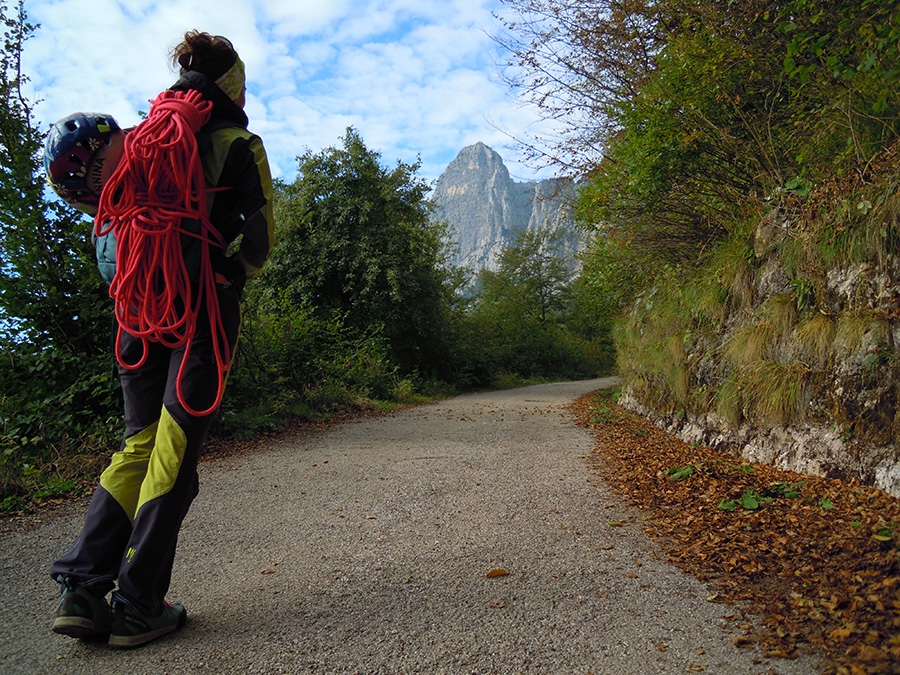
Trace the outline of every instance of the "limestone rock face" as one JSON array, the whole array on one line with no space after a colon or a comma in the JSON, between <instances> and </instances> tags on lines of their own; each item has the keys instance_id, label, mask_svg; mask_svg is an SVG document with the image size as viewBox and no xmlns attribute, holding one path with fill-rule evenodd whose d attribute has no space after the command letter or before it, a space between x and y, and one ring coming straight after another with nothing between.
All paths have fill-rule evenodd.
<instances>
[{"instance_id":1,"label":"limestone rock face","mask_svg":"<svg viewBox=\"0 0 900 675\"><path fill-rule=\"evenodd\" d=\"M742 301L733 303L719 326L708 336L685 345L683 362L691 388L698 392L716 392L734 368L723 355L737 335L755 325L766 325L771 339L768 360L793 366L799 391L797 411L788 424L779 424L742 411L739 421L727 421L716 413L714 398L697 396L698 403L681 410L664 401L662 405L645 391L627 384L618 403L642 415L683 440L728 451L750 461L766 463L789 470L832 478L855 479L900 498L900 253L889 249L879 261L838 264L820 271L815 290L808 277L793 278L781 252L796 226L790 212L776 208L763 218L753 238L754 260ZM763 309L781 301L796 311L795 318L779 331ZM815 320L816 331L802 332L803 322ZM805 286L797 281L806 281L810 298L800 294ZM820 334L828 337L817 347L814 339Z\"/></svg>"},{"instance_id":2,"label":"limestone rock face","mask_svg":"<svg viewBox=\"0 0 900 675\"><path fill-rule=\"evenodd\" d=\"M563 227L570 232L571 248L577 250L581 245L581 236L576 232L571 212L574 189L569 181L562 179L552 179L535 182L517 182L512 179L500 155L482 142L463 148L437 181L432 197L435 204L435 218L449 222L459 249L453 264L469 267L476 271L483 268L496 269L497 258L504 245L510 241L517 230L538 228L546 225Z\"/></svg>"}]
</instances>

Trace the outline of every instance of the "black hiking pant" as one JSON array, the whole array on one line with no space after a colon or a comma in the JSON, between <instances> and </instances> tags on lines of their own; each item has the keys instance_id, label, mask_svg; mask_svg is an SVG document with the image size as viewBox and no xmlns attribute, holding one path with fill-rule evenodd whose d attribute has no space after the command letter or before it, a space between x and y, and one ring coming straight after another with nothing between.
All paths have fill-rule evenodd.
<instances>
[{"instance_id":1,"label":"black hiking pant","mask_svg":"<svg viewBox=\"0 0 900 675\"><path fill-rule=\"evenodd\" d=\"M175 381L185 354L185 347L171 348L156 342L149 342L146 362L134 371L118 366L124 399L126 434L120 450L113 455L88 508L83 529L73 548L52 565L50 575L57 581L68 577L101 595L113 589L118 581L118 594L146 616L157 616L162 612L171 577L178 535L183 520L199 489L197 469L200 449L213 415L191 416L179 402ZM182 381L183 398L193 410L207 410L216 399L218 383L217 365L206 309L201 309ZM234 351L241 322L239 297L231 290L218 286L218 300L231 355ZM144 351L143 342L123 332L121 350L126 363L138 363Z\"/></svg>"}]
</instances>

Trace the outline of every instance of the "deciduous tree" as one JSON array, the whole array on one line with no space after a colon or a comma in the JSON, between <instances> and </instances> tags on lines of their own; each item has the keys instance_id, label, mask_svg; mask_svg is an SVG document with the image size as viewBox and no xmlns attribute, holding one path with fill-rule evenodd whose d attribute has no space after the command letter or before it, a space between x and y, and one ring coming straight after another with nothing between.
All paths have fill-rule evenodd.
<instances>
[{"instance_id":1,"label":"deciduous tree","mask_svg":"<svg viewBox=\"0 0 900 675\"><path fill-rule=\"evenodd\" d=\"M18 494L43 484L44 495L68 488L67 458L84 448L105 449L116 425L114 412L117 407L111 383L110 337L112 308L96 267L90 237L91 223L75 210L48 196L44 181L41 151L44 135L35 122L31 102L25 94L26 75L22 70L22 53L28 39L38 27L28 22L22 1L12 3L0 0L0 22L3 26L3 40L0 55L0 354L0 502L14 504Z\"/></svg>"},{"instance_id":2,"label":"deciduous tree","mask_svg":"<svg viewBox=\"0 0 900 675\"><path fill-rule=\"evenodd\" d=\"M525 377L579 377L596 375L608 365L605 347L608 335L592 326L581 332L583 311L572 291L576 270L571 256L561 249L565 236L558 230L545 226L536 230L520 230L502 250L497 270L485 269L477 274L478 292L463 325L468 337L466 350L473 378L484 384L503 374L515 374Z\"/></svg>"},{"instance_id":3,"label":"deciduous tree","mask_svg":"<svg viewBox=\"0 0 900 675\"><path fill-rule=\"evenodd\" d=\"M453 292L444 225L431 221L426 182L416 177L418 165L399 162L392 170L381 165L379 154L367 148L356 130L348 129L342 147L306 154L299 158L299 176L293 183L282 186L278 206L279 242L261 280L266 288L286 293L296 304L307 303L324 322L338 316L344 326L362 333L378 328L389 344L392 361L405 372L433 373L446 363L446 336L450 298Z\"/></svg>"},{"instance_id":4,"label":"deciduous tree","mask_svg":"<svg viewBox=\"0 0 900 675\"><path fill-rule=\"evenodd\" d=\"M44 347L51 345L67 352L95 356L108 345L109 335L105 289L95 267L90 237L91 224L77 212L55 199L47 200L41 153L44 135L35 123L31 104L23 90L28 78L22 70L22 53L27 40L38 26L28 23L22 1L15 4L0 3L0 20L4 25L3 48L0 57L0 271L0 316L3 322L0 333L8 341L18 342L27 341Z\"/></svg>"}]
</instances>

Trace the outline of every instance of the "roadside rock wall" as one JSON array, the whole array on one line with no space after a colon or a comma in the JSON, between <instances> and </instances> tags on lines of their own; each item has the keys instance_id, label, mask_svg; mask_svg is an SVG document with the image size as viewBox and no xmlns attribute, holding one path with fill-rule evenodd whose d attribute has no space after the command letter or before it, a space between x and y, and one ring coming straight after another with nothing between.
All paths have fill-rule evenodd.
<instances>
[{"instance_id":1,"label":"roadside rock wall","mask_svg":"<svg viewBox=\"0 0 900 675\"><path fill-rule=\"evenodd\" d=\"M774 297L803 308L793 327L782 332L772 345L767 358L796 370L800 392L797 414L783 425L762 419L745 409L738 420L724 418L713 405L662 405L626 381L620 401L622 406L649 418L653 423L687 442L722 449L750 461L765 463L806 474L860 481L900 498L900 297L900 257L889 248L871 262L847 264L818 272L785 264L783 248L789 237L801 236L790 213L776 208L761 222L752 241L753 263L744 302L733 304L713 344L701 339L685 346L684 364L692 391L717 390L735 369L722 357L726 347L738 331L766 320L760 308ZM801 323L813 317L820 322L831 345L815 359L802 346L798 331Z\"/></svg>"}]
</instances>

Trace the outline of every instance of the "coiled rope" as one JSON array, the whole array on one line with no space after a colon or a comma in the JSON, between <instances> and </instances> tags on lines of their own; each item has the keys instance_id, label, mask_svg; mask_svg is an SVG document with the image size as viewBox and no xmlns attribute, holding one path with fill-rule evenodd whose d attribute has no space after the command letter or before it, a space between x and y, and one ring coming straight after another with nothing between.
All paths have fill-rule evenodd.
<instances>
[{"instance_id":1,"label":"coiled rope","mask_svg":"<svg viewBox=\"0 0 900 675\"><path fill-rule=\"evenodd\" d=\"M217 300L215 275L211 260L211 246L225 250L226 242L208 219L205 181L195 135L210 117L213 105L194 90L183 92L164 91L151 103L150 115L125 137L122 159L102 191L94 226L99 237L112 231L116 239L116 272L108 293L114 300L117 323L116 358L124 369L135 370L147 361L150 340L172 348L184 346L185 350L176 381L177 399L189 414L201 417L211 413L220 404L231 355ZM196 411L187 403L183 394L183 378L200 312L206 308L218 373L218 387L215 402L205 411ZM182 250L182 236L200 239L199 273L193 283ZM120 350L123 331L143 341L143 355L137 363L127 363ZM199 233L185 229L185 223L200 222Z\"/></svg>"}]
</instances>

